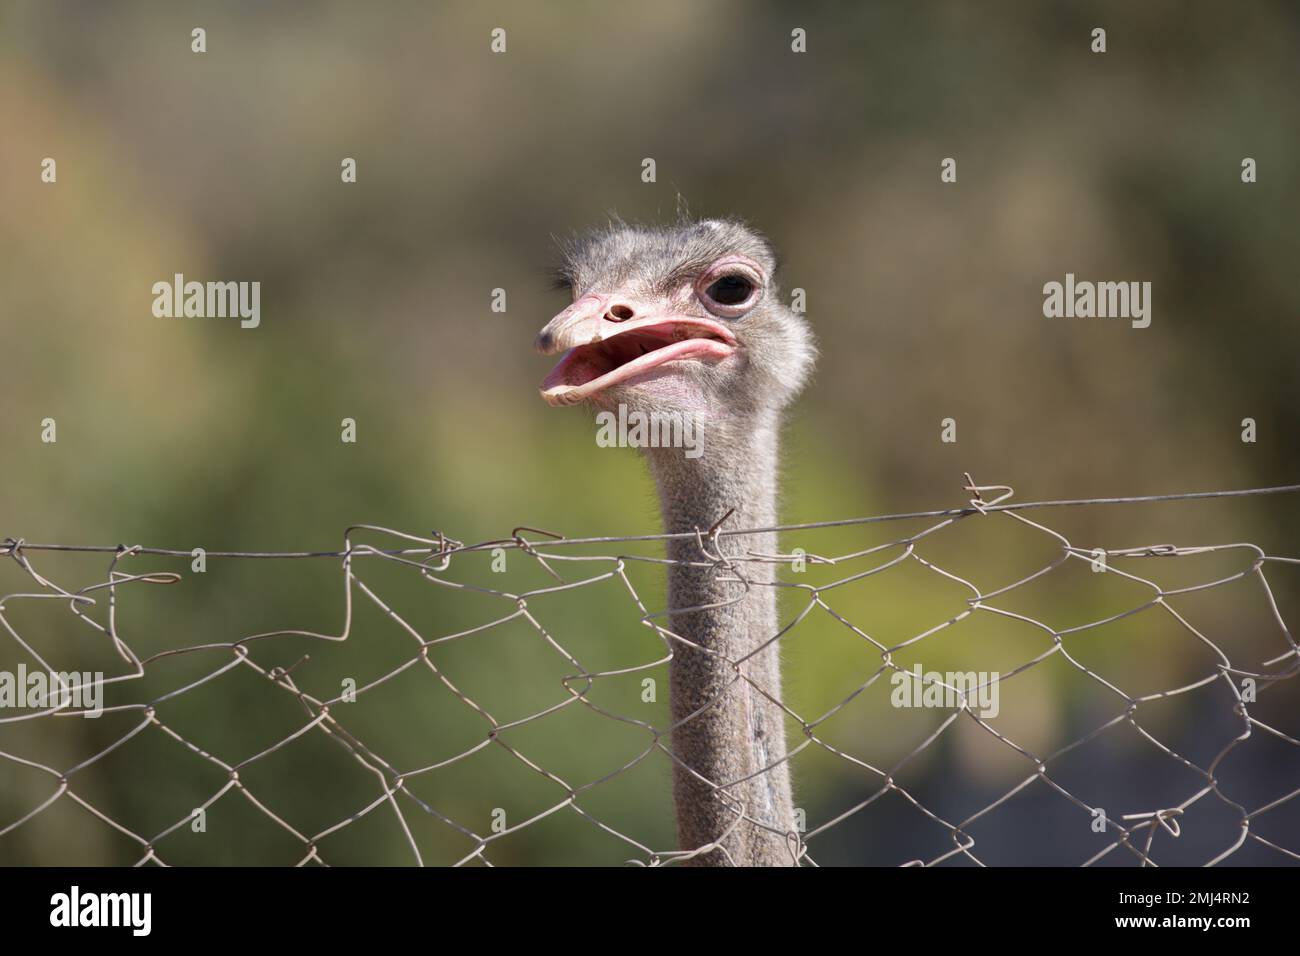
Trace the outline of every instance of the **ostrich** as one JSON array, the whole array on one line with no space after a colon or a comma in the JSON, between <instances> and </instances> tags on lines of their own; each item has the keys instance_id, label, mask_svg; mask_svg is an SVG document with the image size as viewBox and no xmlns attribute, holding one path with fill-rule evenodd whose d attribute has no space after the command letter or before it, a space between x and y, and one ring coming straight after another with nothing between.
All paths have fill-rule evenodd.
<instances>
[{"instance_id":1,"label":"ostrich","mask_svg":"<svg viewBox=\"0 0 1300 956\"><path fill-rule=\"evenodd\" d=\"M703 439L694 454L673 446L644 449L660 498L664 530L691 536L668 540L668 581L673 779L679 845L694 865L778 866L796 863L789 837L795 827L782 709L777 617L774 565L751 561L723 573L700 552L709 532L725 515L733 529L775 526L779 417L810 375L816 352L806 322L780 303L773 279L776 258L766 239L740 221L704 220L660 228L614 223L569 247L560 276L574 298L537 336L536 347L543 354L565 353L541 385L542 398L555 407L587 402L598 410L691 416ZM717 537L718 557L775 553L774 533Z\"/></svg>"}]
</instances>

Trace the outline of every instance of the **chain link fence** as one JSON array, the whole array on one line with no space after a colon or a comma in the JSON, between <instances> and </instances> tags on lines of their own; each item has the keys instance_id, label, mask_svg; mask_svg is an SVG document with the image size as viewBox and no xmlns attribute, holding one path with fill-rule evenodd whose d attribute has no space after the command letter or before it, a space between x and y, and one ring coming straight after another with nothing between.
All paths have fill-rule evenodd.
<instances>
[{"instance_id":1,"label":"chain link fence","mask_svg":"<svg viewBox=\"0 0 1300 956\"><path fill-rule=\"evenodd\" d=\"M673 848L668 788L673 729L666 715L666 667L677 641L663 607L664 535L572 538L530 527L481 543L356 525L335 552L246 552L39 544L9 537L0 551L22 583L0 599L0 660L10 692L0 689L0 862L234 863L233 846L260 862L324 864L676 863L692 855ZM1063 509L1103 510L1162 501L1265 496L1293 508L1300 485L1194 495L1015 503L1009 487L978 486L968 479L969 500L952 509L781 527L781 554L728 554L726 521L696 534L700 561L748 586L747 565L776 562L788 685L783 697L800 828L790 850L801 865L871 861L912 865L1016 863L1006 844L1032 845L1035 860L1083 865L1300 861L1300 741L1296 726L1300 656L1282 609L1295 600L1297 559L1247 543L1078 545L1044 522ZM328 571L278 595L305 615L296 628L225 633L224 639L193 641L188 634L224 633L271 564ZM214 602L210 580L223 568L245 573ZM1024 558L1011 577L987 555L1011 548ZM1252 617L1205 602L1230 591ZM256 831L255 844L232 842L230 827ZM363 709L387 696L398 703L376 717ZM165 589L169 605L134 609ZM966 535L951 554L942 543Z\"/></svg>"}]
</instances>

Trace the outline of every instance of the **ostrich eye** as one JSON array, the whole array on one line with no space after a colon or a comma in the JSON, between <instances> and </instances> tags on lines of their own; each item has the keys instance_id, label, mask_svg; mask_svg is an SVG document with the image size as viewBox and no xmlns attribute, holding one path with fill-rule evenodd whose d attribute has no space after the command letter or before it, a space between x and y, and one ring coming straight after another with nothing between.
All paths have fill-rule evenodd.
<instances>
[{"instance_id":1,"label":"ostrich eye","mask_svg":"<svg viewBox=\"0 0 1300 956\"><path fill-rule=\"evenodd\" d=\"M714 316L727 319L739 319L756 306L763 295L765 275L757 264L737 253L717 260L696 279L694 289L699 302Z\"/></svg>"},{"instance_id":2,"label":"ostrich eye","mask_svg":"<svg viewBox=\"0 0 1300 956\"><path fill-rule=\"evenodd\" d=\"M719 305L730 306L738 305L746 301L752 295L754 287L751 281L740 275L728 275L718 279L707 288L705 293L708 297Z\"/></svg>"}]
</instances>

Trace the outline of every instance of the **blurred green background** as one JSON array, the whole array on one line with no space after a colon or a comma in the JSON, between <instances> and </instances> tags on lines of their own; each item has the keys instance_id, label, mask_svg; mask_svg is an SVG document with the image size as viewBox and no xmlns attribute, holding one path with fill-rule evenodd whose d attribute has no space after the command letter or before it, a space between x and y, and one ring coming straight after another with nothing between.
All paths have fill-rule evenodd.
<instances>
[{"instance_id":1,"label":"blurred green background","mask_svg":"<svg viewBox=\"0 0 1300 956\"><path fill-rule=\"evenodd\" d=\"M588 415L545 408L535 389L551 363L531 353L531 337L566 301L547 286L557 238L619 216L670 220L682 196L696 215L741 215L769 234L783 256L782 288L803 288L823 358L787 429L783 519L811 521L962 505L962 471L1030 500L1256 487L1298 480L1300 124L1296 104L1300 17L1292 4L664 3L4 3L0 26L0 533L37 542L268 551L336 549L355 522L480 542L525 524L577 536L657 532L654 492L634 452L597 449ZM116 626L140 656L280 628L340 633L343 590L337 561L212 561L201 576L180 559L133 557L120 570L182 572L181 585L124 585ZM1271 554L1297 555L1295 496L1035 514L1085 548L1254 541ZM152 837L215 794L226 777L153 726L72 777L72 791L126 828ZM334 713L350 732L404 773L437 763L482 741L488 725L421 664ZM429 650L440 673L503 724L571 699L560 682L575 666L520 618ZM377 776L314 730L240 772L247 791L305 835L320 831L373 804ZM293 698L243 666L158 706L160 721L229 764L251 757L304 724ZM1068 791L1112 816L1158 809L1194 794L1205 781L1125 724L1050 765ZM1132 696L1180 687L1214 672L1216 655L1158 609L1079 636L1069 650ZM933 812L958 822L1032 773L1034 764L961 719L901 771L897 781ZM485 836L499 807L512 827L564 800L563 788L495 745L410 782L436 811ZM1226 799L1253 808L1297 790L1300 748L1259 731L1218 767L1224 799L1203 799L1157 859L1200 863L1234 843L1240 826ZM588 672L651 665L664 650L618 581L535 599L537 620ZM1123 702L1057 656L1005 686L999 730L1028 749L1049 754L1124 711ZM347 676L364 685L414 657L417 643L379 608L361 600L346 644L286 636L251 646L262 667L293 665L299 687L327 699ZM1105 845L1082 809L1039 781L970 828L984 863L1080 862ZM576 704L502 734L511 747L575 787L599 780L646 750L648 734ZM914 563L827 594L836 611L888 647L959 614L968 593ZM819 609L785 639L788 704L811 719L843 701L880 666L880 653ZM949 832L893 792L813 839L811 855L822 863L898 863L951 849ZM917 552L989 590L1045 565L1059 553L1050 537L1003 518L964 521ZM144 851L67 796L0 839L0 863L131 863ZM296 863L304 847L233 790L212 807L206 835L181 829L158 844L171 863ZM0 668L32 661L17 636L61 668L123 670L107 641L56 601L9 599ZM1177 605L1239 667L1254 669L1287 649L1257 583L1243 579ZM584 812L654 850L673 847L667 758L655 753L579 798ZM358 571L427 640L510 615L510 603L431 585L411 569L370 559ZM1009 670L1050 647L1041 629L978 613L894 659L905 666ZM926 739L945 714L891 710L882 680L824 726L826 742L878 767L890 767ZM646 855L566 808L492 843L484 855L495 864L617 863ZM1003 605L1061 629L1143 602L1142 590L1077 562L1008 597ZM1240 731L1223 683L1139 708L1140 726L1202 768ZM139 724L140 713L0 723L0 752L66 771ZM1043 318L1042 285L1065 276L1153 282L1153 324ZM197 280L260 280L262 324L153 317L151 285L178 272ZM872 796L881 778L814 746L794 759L797 800L814 829ZM382 805L319 843L329 863L414 863L395 814ZM663 667L596 682L592 702L662 727L668 691ZM230 661L229 649L160 658L144 680L115 686L109 704L152 700ZM50 774L0 758L0 829L56 792ZM474 842L408 801L404 811L425 862L454 863ZM855 551L924 527L913 523L836 529L784 541L824 555ZM1184 585L1240 571L1250 560L1238 553L1136 565L1131 571ZM29 553L38 571L70 590L105 580L108 557ZM550 579L514 553L506 576L467 556L444 577L519 591ZM1251 712L1296 737L1296 691L1282 683ZM1256 821L1270 841L1300 851L1300 800ZM1268 568L1286 620L1300 610L1293 566ZM638 564L629 572L651 611L662 607L661 568ZM0 594L34 591L33 580L5 559ZM1251 840L1232 861L1269 864L1286 858ZM1093 26L1108 29L1108 52L1088 51ZM957 158L958 183L939 182L942 158ZM340 183L341 158L357 159L358 183ZM641 677L659 678L658 701L641 701ZM57 159L58 183L40 182L42 158ZM208 53L190 52L193 27L206 28ZM1240 182L1245 156L1258 160L1259 182ZM790 52L792 28L807 30L807 54ZM339 441L342 418L357 420L357 443ZM489 52L494 27L507 30L507 53ZM938 440L945 417L957 419L958 442ZM657 183L641 182L642 158L657 160ZM57 444L40 441L43 418L57 421ZM1257 421L1258 442L1241 442L1242 418ZM492 289L507 290L507 312L489 310ZM566 581L597 568L564 564Z\"/></svg>"}]
</instances>

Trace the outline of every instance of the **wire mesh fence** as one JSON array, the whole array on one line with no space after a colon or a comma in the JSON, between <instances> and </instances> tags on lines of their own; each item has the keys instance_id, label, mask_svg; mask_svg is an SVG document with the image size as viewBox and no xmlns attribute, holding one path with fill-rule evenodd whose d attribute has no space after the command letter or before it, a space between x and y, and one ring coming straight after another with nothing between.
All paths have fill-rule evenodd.
<instances>
[{"instance_id":1,"label":"wire mesh fence","mask_svg":"<svg viewBox=\"0 0 1300 956\"><path fill-rule=\"evenodd\" d=\"M191 849L210 815L233 801L276 836L280 864L354 863L345 834L386 832L384 863L491 865L518 860L504 849L522 836L562 821L544 862L681 863L710 848L674 849L666 822L674 730L657 698L667 663L681 643L662 606L663 535L572 538L530 527L478 544L372 526L351 527L338 551L248 552L40 544L9 537L0 550L25 584L0 600L0 782L0 861L44 862L28 837L51 814L73 810L137 865L230 860ZM1242 862L1245 849L1282 864L1300 860L1300 738L1295 725L1300 656L1277 595L1295 595L1297 557L1270 554L1253 543L1078 545L1044 522L1058 509L1272 495L1292 506L1300 485L1191 495L1013 503L1009 486L978 486L968 478L969 501L945 510L783 526L778 554L733 553L727 539L758 529L697 529L698 562L752 594L746 568L760 562L780 565L781 631L770 636L787 659L829 660L833 678L784 693L754 685L784 711L796 797L809 796L787 841L797 864L853 861L853 846L889 845L895 864L999 863L998 839L1039 840L1051 862L1085 865ZM220 565L261 568L278 561L332 568L335 626L238 632L213 641L187 641L185 629L223 631L225 619L187 624L132 612L133 605L166 584L181 596L169 613L184 613L187 593ZM1014 536L1027 561L1007 580L981 578L978 541L998 529ZM530 780L522 811L472 789L489 758L500 789L502 760ZM324 776L299 777L276 761L323 739L347 759ZM513 665L489 636L511 629L560 669ZM1115 752L1100 745L1120 734L1144 771L1126 787L1106 770ZM1206 613L1200 597L1233 589L1259 614ZM99 565L87 584L51 572L46 564L73 557ZM939 546L961 528L974 533L973 570ZM366 700L401 697L381 721L353 719ZM223 738L216 729L242 720L265 729L261 740ZM974 622L1017 632L1014 641L966 629ZM1070 720L1046 720L1063 698L1077 701ZM901 632L898 603L928 624ZM326 793L337 788L356 803L326 810ZM331 670L330 654L361 645L363 652ZM599 744L603 728L618 728L624 748ZM549 602L576 598L577 613L553 613ZM1067 595L1111 587L1107 602ZM1052 807L1045 833L1024 822ZM980 778L979 763L1003 762L1002 773ZM901 522L916 530L866 539ZM431 745L417 759L406 744L415 739ZM721 800L738 781L712 781ZM620 636L629 628L651 639L636 644ZM234 692L227 683L234 674L253 678ZM887 591L850 596L883 580ZM146 737L159 749L131 756ZM738 660L734 682L752 681ZM633 778L637 799L616 785ZM1038 701L1017 715L1018 697ZM1186 569L1172 584L1164 569Z\"/></svg>"}]
</instances>

